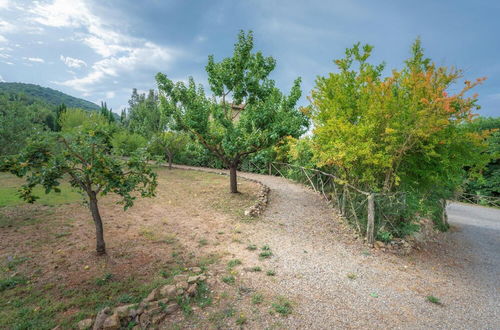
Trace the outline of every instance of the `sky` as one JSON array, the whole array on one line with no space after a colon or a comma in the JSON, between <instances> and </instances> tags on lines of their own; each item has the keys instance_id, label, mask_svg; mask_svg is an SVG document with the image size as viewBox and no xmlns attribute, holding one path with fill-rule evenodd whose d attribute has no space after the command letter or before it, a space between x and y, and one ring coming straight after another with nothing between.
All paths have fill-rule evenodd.
<instances>
[{"instance_id":1,"label":"sky","mask_svg":"<svg viewBox=\"0 0 500 330\"><path fill-rule=\"evenodd\" d=\"M486 81L473 91L479 93L480 114L486 116L500 116L500 19L500 1L390 0L371 1L367 0L336 1L218 0L205 1L183 0L109 0L105 1L83 0L50 0L44 1L0 0L0 81L32 83L51 88L97 103L104 101L116 112L125 107L134 87L143 92L156 87L154 77L157 72L163 72L172 79L186 81L189 75L208 89L205 67L208 55L213 54L218 60L231 55L238 30L254 30L255 49L278 60L272 77L281 89L288 91L296 77L302 77L302 105L308 104L307 96L313 87L317 76L323 76L336 71L333 60L343 57L345 49L357 42L372 44L374 48L372 63L386 62L388 75L392 69L400 68L410 53L410 46L417 37L421 38L427 56L440 65L457 67L463 70L463 80L473 80L480 77L487 77Z\"/></svg>"}]
</instances>

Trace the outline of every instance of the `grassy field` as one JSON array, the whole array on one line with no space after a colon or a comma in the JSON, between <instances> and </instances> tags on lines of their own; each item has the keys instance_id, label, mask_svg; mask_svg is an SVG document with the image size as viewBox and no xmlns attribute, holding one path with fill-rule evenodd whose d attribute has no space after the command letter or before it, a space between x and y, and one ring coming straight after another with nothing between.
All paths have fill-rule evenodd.
<instances>
[{"instance_id":1,"label":"grassy field","mask_svg":"<svg viewBox=\"0 0 500 330\"><path fill-rule=\"evenodd\" d=\"M223 262L227 252L226 248L242 239L241 224L249 224L242 211L254 203L259 188L256 184L242 180L239 189L242 194L228 194L228 177L191 171L162 169L158 169L159 181L157 197L149 199L137 199L135 206L126 212L116 203L116 198L112 196L103 197L100 202L108 254L102 258L95 255L94 227L88 210L80 201L82 196L64 184L62 193L45 195L36 204L26 204L15 197L16 189L22 181L5 173L1 175L0 203L0 329L51 329L58 325L65 329L73 327L78 321L93 315L105 306L139 302L152 288L171 281L174 275L187 272L188 267L200 266L208 270Z\"/></svg>"},{"instance_id":2,"label":"grassy field","mask_svg":"<svg viewBox=\"0 0 500 330\"><path fill-rule=\"evenodd\" d=\"M55 205L70 203L82 200L82 195L75 189L70 186L66 181L61 184L61 192L59 193L52 192L48 194L45 194L44 189L40 187L36 187L34 190L34 194L40 198L37 200L37 204L50 206ZM0 207L20 205L26 203L18 197L18 188L24 183L24 179L15 176L7 173L0 173L0 180L1 184L0 189Z\"/></svg>"}]
</instances>

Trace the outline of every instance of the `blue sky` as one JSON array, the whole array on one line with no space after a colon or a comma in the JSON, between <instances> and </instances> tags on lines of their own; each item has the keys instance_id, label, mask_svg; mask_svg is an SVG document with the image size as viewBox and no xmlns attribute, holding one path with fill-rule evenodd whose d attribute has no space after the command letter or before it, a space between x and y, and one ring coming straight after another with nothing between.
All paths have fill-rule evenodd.
<instances>
[{"instance_id":1,"label":"blue sky","mask_svg":"<svg viewBox=\"0 0 500 330\"><path fill-rule=\"evenodd\" d=\"M417 35L421 37L427 55L439 65L455 66L464 70L464 79L472 80L484 76L489 78L478 89L482 115L500 116L500 38L499 1L332 1L275 1L271 0L227 1L110 0L106 1L82 0L52 0L42 1L0 0L0 81L27 82L49 87L95 102L105 101L117 112L126 105L133 87L143 91L155 87L154 75L160 70L175 80L183 80L192 75L197 82L206 84L205 66L208 54L214 54L217 59L230 55L237 33L240 29L253 30L257 49L276 58L277 66L273 76L279 87L288 90L296 76L303 78L303 104L307 104L306 96L313 89L315 77L336 70L331 60L342 57L345 48L358 41L374 45L373 62L386 61L388 69L398 68L409 55L409 47Z\"/></svg>"}]
</instances>

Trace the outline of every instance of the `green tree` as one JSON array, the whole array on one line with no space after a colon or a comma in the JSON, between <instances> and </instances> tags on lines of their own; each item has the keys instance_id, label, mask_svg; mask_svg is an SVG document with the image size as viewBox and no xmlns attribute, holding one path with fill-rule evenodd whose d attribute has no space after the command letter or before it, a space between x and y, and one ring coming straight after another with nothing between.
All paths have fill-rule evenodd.
<instances>
[{"instance_id":1,"label":"green tree","mask_svg":"<svg viewBox=\"0 0 500 330\"><path fill-rule=\"evenodd\" d=\"M166 123L160 109L159 105L158 94L153 90L149 90L148 95L136 93L138 92L134 87L129 103L129 107L127 117L127 127L132 132L140 134L150 139L153 135L166 130Z\"/></svg>"},{"instance_id":2,"label":"green tree","mask_svg":"<svg viewBox=\"0 0 500 330\"><path fill-rule=\"evenodd\" d=\"M236 172L240 163L245 157L275 144L287 135L297 137L304 133L308 126L308 118L296 108L296 104L301 95L300 86L300 78L296 79L289 95L284 95L269 77L276 64L272 57L264 57L261 52L253 53L253 36L251 32L245 33L241 30L232 56L217 63L210 55L206 68L208 80L213 97L207 97L202 87L196 85L192 77L187 85L182 82L173 83L165 74L158 73L156 78L161 96L161 102L164 113L172 118L175 129L182 130L189 133L221 160L230 171L230 192L238 193Z\"/></svg>"},{"instance_id":3,"label":"green tree","mask_svg":"<svg viewBox=\"0 0 500 330\"><path fill-rule=\"evenodd\" d=\"M189 141L189 136L182 132L169 131L165 131L157 134L153 138L150 148L158 150L158 148L168 161L169 167L171 170L173 161L175 155L184 150L186 146Z\"/></svg>"},{"instance_id":4,"label":"green tree","mask_svg":"<svg viewBox=\"0 0 500 330\"><path fill-rule=\"evenodd\" d=\"M62 115L67 109L66 105L63 102L61 105L56 108L55 115L55 127L54 131L58 131L57 132L61 131L62 128L60 122L61 124L61 119Z\"/></svg>"},{"instance_id":5,"label":"green tree","mask_svg":"<svg viewBox=\"0 0 500 330\"><path fill-rule=\"evenodd\" d=\"M102 220L100 214L98 204L98 196L114 193L122 197L118 203L123 204L125 209L131 207L136 197L131 194L136 191L140 193L142 197L153 197L157 184L156 175L148 164L146 155L142 153L134 154L128 161L123 161L111 155L107 142L109 132L95 124L92 128L82 128L70 134L41 133L32 138L23 151L17 155L3 159L0 165L0 171L8 171L20 177L26 177L26 182L20 189L20 196L28 202L32 203L38 198L32 194L34 186L40 185L44 187L46 193L59 190L60 181L67 176L72 187L79 189L86 194L88 203L96 229L96 250L99 255L106 253Z\"/></svg>"},{"instance_id":6,"label":"green tree","mask_svg":"<svg viewBox=\"0 0 500 330\"><path fill-rule=\"evenodd\" d=\"M340 177L365 190L386 192L403 191L413 194L420 205L431 203L450 197L464 179L466 167L476 169L483 166L486 159L482 153L485 147L484 135L475 133L465 128L463 124L473 121L473 111L477 109L477 95L469 97L465 94L484 79L473 82L466 81L465 86L452 96L448 93L461 77L461 71L453 68L438 67L425 57L419 39L412 45L412 56L406 61L403 70L393 70L390 76L382 78L384 65L373 65L368 62L372 50L371 46L358 44L347 50L344 58L335 61L339 71L317 79L315 88L312 93L312 112L315 125L314 136L314 152L317 165L334 169Z\"/></svg>"},{"instance_id":7,"label":"green tree","mask_svg":"<svg viewBox=\"0 0 500 330\"><path fill-rule=\"evenodd\" d=\"M127 131L120 131L112 135L111 142L112 147L113 145L113 152L118 155L123 156L131 156L135 152L141 148L146 147L147 141L141 134L131 133Z\"/></svg>"}]
</instances>

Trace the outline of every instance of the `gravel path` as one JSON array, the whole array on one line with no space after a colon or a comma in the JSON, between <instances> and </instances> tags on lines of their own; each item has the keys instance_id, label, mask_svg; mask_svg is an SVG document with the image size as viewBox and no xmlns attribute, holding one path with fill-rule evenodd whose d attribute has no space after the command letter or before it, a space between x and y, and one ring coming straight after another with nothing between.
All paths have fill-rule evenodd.
<instances>
[{"instance_id":1,"label":"gravel path","mask_svg":"<svg viewBox=\"0 0 500 330\"><path fill-rule=\"evenodd\" d=\"M443 234L439 242L431 244L428 250L424 250L408 256L397 256L367 248L347 234L344 226L327 203L317 194L303 186L283 178L239 172L240 176L258 180L271 188L269 205L259 221L248 230L248 241L259 246L268 244L275 255L267 261L259 261L247 251L230 251L247 263L255 262L265 269L275 269L277 275L272 278L243 272L241 276L249 286L275 296L283 296L294 302L294 311L289 317L263 316L257 328L264 328L278 325L293 329L376 329L389 328L412 329L500 329L500 297L498 293L498 264L492 268L488 268L477 259L480 249L470 249L472 243L463 236L468 228ZM430 295L438 297L443 305L436 305L425 300ZM491 250L498 262L498 245L494 245L497 252ZM349 279L347 274L354 274L357 278ZM489 234L483 231L478 238Z\"/></svg>"}]
</instances>

